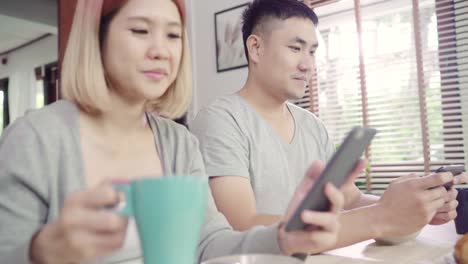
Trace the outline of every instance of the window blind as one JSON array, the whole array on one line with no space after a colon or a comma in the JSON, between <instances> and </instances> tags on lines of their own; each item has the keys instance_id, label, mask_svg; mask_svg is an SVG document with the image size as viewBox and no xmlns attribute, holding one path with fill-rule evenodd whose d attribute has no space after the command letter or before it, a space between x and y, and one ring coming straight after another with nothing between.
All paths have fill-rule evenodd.
<instances>
[{"instance_id":1,"label":"window blind","mask_svg":"<svg viewBox=\"0 0 468 264\"><path fill-rule=\"evenodd\" d=\"M315 8L332 3L337 2L340 0L298 0L304 3L311 8Z\"/></svg>"},{"instance_id":2,"label":"window blind","mask_svg":"<svg viewBox=\"0 0 468 264\"><path fill-rule=\"evenodd\" d=\"M349 130L356 125L370 126L378 129L378 133L366 155L371 163L359 180L364 183L361 187L369 192L380 194L387 188L389 182L403 175L414 173L420 175L426 174L445 164L466 164L468 139L468 1L458 0L388 0L384 1L366 0L342 0L315 9L320 19L319 29L321 37L316 62L316 72L305 97L296 103L312 111L324 122L337 147Z\"/></svg>"}]
</instances>

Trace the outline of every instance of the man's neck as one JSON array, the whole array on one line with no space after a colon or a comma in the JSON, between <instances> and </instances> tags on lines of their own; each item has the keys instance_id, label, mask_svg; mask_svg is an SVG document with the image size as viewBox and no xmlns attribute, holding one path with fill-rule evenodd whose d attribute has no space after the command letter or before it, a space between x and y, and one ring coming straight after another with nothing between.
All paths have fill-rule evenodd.
<instances>
[{"instance_id":1,"label":"man's neck","mask_svg":"<svg viewBox=\"0 0 468 264\"><path fill-rule=\"evenodd\" d=\"M287 100L279 98L277 93L276 95L273 90L268 87L262 86L257 83L250 80L246 84L238 94L245 99L249 105L251 105L255 110L271 127L276 134L286 143L291 143L295 132L295 126L292 114L289 110L287 104Z\"/></svg>"},{"instance_id":2,"label":"man's neck","mask_svg":"<svg viewBox=\"0 0 468 264\"><path fill-rule=\"evenodd\" d=\"M239 95L245 99L251 106L265 118L271 120L277 120L286 118L290 115L289 111L287 107L287 100L279 97L273 93L269 87L266 87L259 82L256 81L249 77L244 87L239 91Z\"/></svg>"}]
</instances>

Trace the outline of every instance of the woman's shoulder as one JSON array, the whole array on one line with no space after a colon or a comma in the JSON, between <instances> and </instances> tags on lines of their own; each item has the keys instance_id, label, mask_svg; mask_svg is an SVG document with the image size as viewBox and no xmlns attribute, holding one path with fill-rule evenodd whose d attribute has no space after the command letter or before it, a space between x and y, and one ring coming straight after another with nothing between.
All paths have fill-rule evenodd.
<instances>
[{"instance_id":1,"label":"woman's shoulder","mask_svg":"<svg viewBox=\"0 0 468 264\"><path fill-rule=\"evenodd\" d=\"M160 148L161 154L164 158L165 166L168 173L176 175L193 174L193 173L203 175L203 164L198 162L199 152L199 147L198 140L190 133L186 127L169 119L152 114L150 122L152 123L155 139ZM194 172L194 168L198 169Z\"/></svg>"},{"instance_id":2,"label":"woman's shoulder","mask_svg":"<svg viewBox=\"0 0 468 264\"><path fill-rule=\"evenodd\" d=\"M192 144L197 141L195 137L190 133L187 127L176 122L168 118L163 117L154 113L150 114L150 118L155 126L159 135L162 139L171 142L179 142L190 143Z\"/></svg>"},{"instance_id":3,"label":"woman's shoulder","mask_svg":"<svg viewBox=\"0 0 468 264\"><path fill-rule=\"evenodd\" d=\"M49 105L39 109L29 110L22 116L17 118L14 122L7 127L2 136L14 134L20 134L23 136L33 135L47 141L56 141L57 137L61 137L63 135L74 135L76 129L75 128L79 117L79 113L75 105L71 102L63 100L60 100ZM71 131L75 131L72 134Z\"/></svg>"},{"instance_id":4,"label":"woman's shoulder","mask_svg":"<svg viewBox=\"0 0 468 264\"><path fill-rule=\"evenodd\" d=\"M72 126L76 124L79 117L79 112L75 104L69 101L65 100L60 100L51 104L39 109L30 110L26 111L26 112L22 118L24 122L28 122L35 128L41 130L46 130L50 131L56 128L67 127L71 128ZM21 117L17 120L21 123Z\"/></svg>"}]
</instances>

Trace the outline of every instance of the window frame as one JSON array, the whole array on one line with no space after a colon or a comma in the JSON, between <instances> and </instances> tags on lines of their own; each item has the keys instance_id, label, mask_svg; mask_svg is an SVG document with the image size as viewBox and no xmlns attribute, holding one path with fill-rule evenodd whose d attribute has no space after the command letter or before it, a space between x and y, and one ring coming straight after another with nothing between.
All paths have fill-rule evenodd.
<instances>
[{"instance_id":1,"label":"window frame","mask_svg":"<svg viewBox=\"0 0 468 264\"><path fill-rule=\"evenodd\" d=\"M9 106L8 101L9 103L8 91L8 87L9 79L7 78L0 80L0 89L3 93L4 94L3 101L4 99L3 106L3 128L6 128L9 124Z\"/></svg>"}]
</instances>

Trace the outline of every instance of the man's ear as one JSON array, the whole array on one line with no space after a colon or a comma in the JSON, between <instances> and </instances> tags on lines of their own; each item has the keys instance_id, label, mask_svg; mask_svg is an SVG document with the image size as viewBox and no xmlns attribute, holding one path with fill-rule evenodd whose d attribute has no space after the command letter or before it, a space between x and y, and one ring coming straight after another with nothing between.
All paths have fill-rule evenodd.
<instances>
[{"instance_id":1,"label":"man's ear","mask_svg":"<svg viewBox=\"0 0 468 264\"><path fill-rule=\"evenodd\" d=\"M263 43L261 38L257 35L253 34L248 37L248 38L246 42L247 49L248 51L249 61L254 63L258 63L260 59L261 52L263 47L262 48Z\"/></svg>"}]
</instances>

